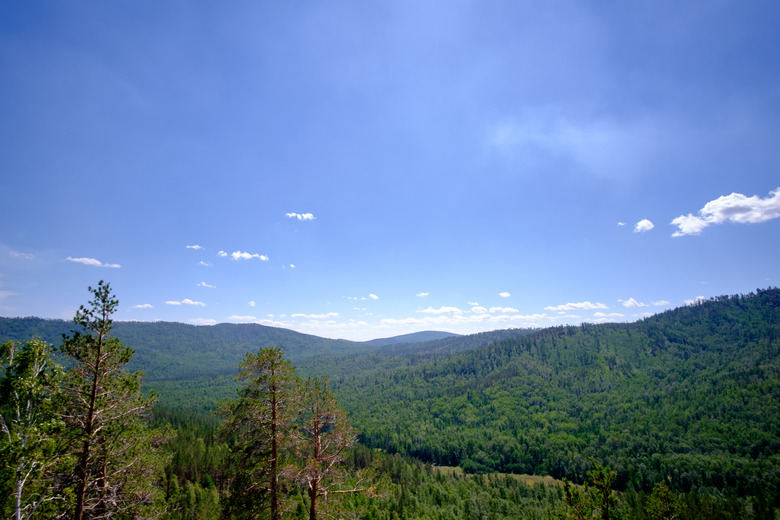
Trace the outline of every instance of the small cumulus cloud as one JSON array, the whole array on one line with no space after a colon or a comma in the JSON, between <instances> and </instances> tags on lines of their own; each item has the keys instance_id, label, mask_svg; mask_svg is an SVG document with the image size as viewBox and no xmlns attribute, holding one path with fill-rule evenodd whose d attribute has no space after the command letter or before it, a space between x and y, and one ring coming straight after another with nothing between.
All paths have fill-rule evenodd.
<instances>
[{"instance_id":1,"label":"small cumulus cloud","mask_svg":"<svg viewBox=\"0 0 780 520\"><path fill-rule=\"evenodd\" d=\"M501 314L518 313L519 311L520 310L514 308L508 307L491 307L489 310L490 313L503 313Z\"/></svg>"},{"instance_id":2,"label":"small cumulus cloud","mask_svg":"<svg viewBox=\"0 0 780 520\"><path fill-rule=\"evenodd\" d=\"M223 250L221 250L218 252L218 256L223 257L227 257L228 255L228 253Z\"/></svg>"},{"instance_id":3,"label":"small cumulus cloud","mask_svg":"<svg viewBox=\"0 0 780 520\"><path fill-rule=\"evenodd\" d=\"M194 318L196 319L191 319L187 321L195 325L204 326L211 326L216 325L217 321L213 319L199 318Z\"/></svg>"},{"instance_id":4,"label":"small cumulus cloud","mask_svg":"<svg viewBox=\"0 0 780 520\"><path fill-rule=\"evenodd\" d=\"M214 265L213 264L209 262L201 261L199 261L198 264L200 266L206 267L210 267Z\"/></svg>"},{"instance_id":5,"label":"small cumulus cloud","mask_svg":"<svg viewBox=\"0 0 780 520\"><path fill-rule=\"evenodd\" d=\"M227 318L229 321L248 322L252 322L257 321L257 318L253 316L248 316L234 315Z\"/></svg>"},{"instance_id":6,"label":"small cumulus cloud","mask_svg":"<svg viewBox=\"0 0 780 520\"><path fill-rule=\"evenodd\" d=\"M604 304L599 302L593 303L589 301L584 301L586 302L568 303L556 306L551 306L545 307L545 310L558 311L582 310L606 309L609 307Z\"/></svg>"},{"instance_id":7,"label":"small cumulus cloud","mask_svg":"<svg viewBox=\"0 0 780 520\"><path fill-rule=\"evenodd\" d=\"M300 221L309 221L317 219L312 213L297 213L291 212L286 214L287 218L296 219Z\"/></svg>"},{"instance_id":8,"label":"small cumulus cloud","mask_svg":"<svg viewBox=\"0 0 780 520\"><path fill-rule=\"evenodd\" d=\"M627 300L619 299L617 300L625 307L644 307L647 305L644 303L640 302L636 300L632 297Z\"/></svg>"},{"instance_id":9,"label":"small cumulus cloud","mask_svg":"<svg viewBox=\"0 0 780 520\"><path fill-rule=\"evenodd\" d=\"M201 282L197 284L198 287L215 288L215 286L207 283L204 281Z\"/></svg>"},{"instance_id":10,"label":"small cumulus cloud","mask_svg":"<svg viewBox=\"0 0 780 520\"><path fill-rule=\"evenodd\" d=\"M486 314L488 313L488 309L482 306L472 306L471 312L477 314Z\"/></svg>"},{"instance_id":11,"label":"small cumulus cloud","mask_svg":"<svg viewBox=\"0 0 780 520\"><path fill-rule=\"evenodd\" d=\"M334 312L328 312L330 313L317 314L313 314L295 313L291 315L292 318L296 318L319 319L325 319L338 317L340 313Z\"/></svg>"},{"instance_id":12,"label":"small cumulus cloud","mask_svg":"<svg viewBox=\"0 0 780 520\"><path fill-rule=\"evenodd\" d=\"M180 301L174 300L169 300L164 302L165 304L170 305L178 306L185 305L196 306L200 306L202 307L207 305L204 302L196 301L186 298Z\"/></svg>"},{"instance_id":13,"label":"small cumulus cloud","mask_svg":"<svg viewBox=\"0 0 780 520\"><path fill-rule=\"evenodd\" d=\"M269 257L268 256L255 253L251 253L243 251L235 251L230 255L233 260L242 260L259 259L262 261L268 261Z\"/></svg>"},{"instance_id":14,"label":"small cumulus cloud","mask_svg":"<svg viewBox=\"0 0 780 520\"><path fill-rule=\"evenodd\" d=\"M655 226L651 221L647 219L643 219L636 223L634 229L634 233L641 233L646 232L652 230Z\"/></svg>"},{"instance_id":15,"label":"small cumulus cloud","mask_svg":"<svg viewBox=\"0 0 780 520\"><path fill-rule=\"evenodd\" d=\"M703 296L698 296L692 299L688 299L683 302L687 305L694 305L706 301L706 298Z\"/></svg>"},{"instance_id":16,"label":"small cumulus cloud","mask_svg":"<svg viewBox=\"0 0 780 520\"><path fill-rule=\"evenodd\" d=\"M64 260L85 265L98 267L111 268L119 268L122 267L118 264L104 263L99 260L93 258L83 257L79 257L75 258L69 256Z\"/></svg>"},{"instance_id":17,"label":"small cumulus cloud","mask_svg":"<svg viewBox=\"0 0 780 520\"><path fill-rule=\"evenodd\" d=\"M188 249L199 250L203 249L203 247L199 245L187 245L186 248Z\"/></svg>"},{"instance_id":18,"label":"small cumulus cloud","mask_svg":"<svg viewBox=\"0 0 780 520\"><path fill-rule=\"evenodd\" d=\"M512 295L508 292L500 292L498 295L502 298L507 298L511 296Z\"/></svg>"},{"instance_id":19,"label":"small cumulus cloud","mask_svg":"<svg viewBox=\"0 0 780 520\"><path fill-rule=\"evenodd\" d=\"M736 193L720 197L705 204L703 208L699 210L698 215L689 214L680 216L672 220L671 224L677 226L678 230L671 235L677 237L688 235L699 235L706 227L727 222L742 224L752 224L761 223L780 217L780 188L776 188L766 199L755 196L748 197L742 194Z\"/></svg>"},{"instance_id":20,"label":"small cumulus cloud","mask_svg":"<svg viewBox=\"0 0 780 520\"><path fill-rule=\"evenodd\" d=\"M627 223L621 221L616 224L620 227L622 227L626 225L626 224Z\"/></svg>"},{"instance_id":21,"label":"small cumulus cloud","mask_svg":"<svg viewBox=\"0 0 780 520\"><path fill-rule=\"evenodd\" d=\"M417 311L422 313L438 315L441 314L462 314L463 312L462 310L456 307L448 306L443 306L435 310L432 306L425 309Z\"/></svg>"},{"instance_id":22,"label":"small cumulus cloud","mask_svg":"<svg viewBox=\"0 0 780 520\"><path fill-rule=\"evenodd\" d=\"M354 301L365 301L369 299L376 300L380 299L379 298L378 296L372 293L367 296L357 297L345 297L349 300Z\"/></svg>"},{"instance_id":23,"label":"small cumulus cloud","mask_svg":"<svg viewBox=\"0 0 780 520\"><path fill-rule=\"evenodd\" d=\"M256 303L255 301L249 301L248 304L248 306L253 307L257 304Z\"/></svg>"},{"instance_id":24,"label":"small cumulus cloud","mask_svg":"<svg viewBox=\"0 0 780 520\"><path fill-rule=\"evenodd\" d=\"M153 305L148 303L144 304L139 304L132 307L132 308L137 309L149 309L153 308Z\"/></svg>"},{"instance_id":25,"label":"small cumulus cloud","mask_svg":"<svg viewBox=\"0 0 780 520\"><path fill-rule=\"evenodd\" d=\"M430 295L430 293L428 292L420 292L415 295L420 298L424 298Z\"/></svg>"}]
</instances>

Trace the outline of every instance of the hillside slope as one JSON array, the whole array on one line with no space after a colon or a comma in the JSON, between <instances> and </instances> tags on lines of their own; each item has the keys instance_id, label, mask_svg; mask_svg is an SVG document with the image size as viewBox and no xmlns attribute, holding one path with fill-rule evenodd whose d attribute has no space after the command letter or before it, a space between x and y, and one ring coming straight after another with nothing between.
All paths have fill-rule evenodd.
<instances>
[{"instance_id":1,"label":"hillside slope","mask_svg":"<svg viewBox=\"0 0 780 520\"><path fill-rule=\"evenodd\" d=\"M444 465L460 465L471 471L498 471L543 474L580 480L596 459L618 470L618 485L647 489L654 483L669 477L679 490L712 487L752 495L758 489L780 499L780 291L772 289L745 296L723 297L674 310L634 323L549 328L452 356L407 356L390 364L392 371L370 368L359 358L334 368L334 383L340 403L350 412L365 444Z\"/></svg>"}]
</instances>

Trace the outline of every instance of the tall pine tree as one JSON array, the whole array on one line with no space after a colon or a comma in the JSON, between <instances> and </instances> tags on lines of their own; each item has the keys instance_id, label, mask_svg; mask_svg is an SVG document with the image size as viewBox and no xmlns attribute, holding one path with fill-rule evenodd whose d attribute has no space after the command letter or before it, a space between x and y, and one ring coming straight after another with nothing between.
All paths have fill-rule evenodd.
<instances>
[{"instance_id":1,"label":"tall pine tree","mask_svg":"<svg viewBox=\"0 0 780 520\"><path fill-rule=\"evenodd\" d=\"M140 372L131 373L123 368L134 352L110 334L113 325L112 316L119 305L108 284L100 281L97 288L88 288L94 297L87 307L81 305L73 322L82 329L63 339L62 352L71 358L73 366L66 374L64 388L68 404L60 414L72 432L73 448L77 461L71 478L75 496L75 503L72 516L75 520L109 518L118 514L130 515L153 506L158 494L155 484L162 461L155 455L155 439L140 417L152 406L155 397L145 398L140 390L142 377Z\"/></svg>"},{"instance_id":2,"label":"tall pine tree","mask_svg":"<svg viewBox=\"0 0 780 520\"><path fill-rule=\"evenodd\" d=\"M282 494L280 478L283 472L285 451L291 438L290 433L300 406L299 381L290 362L284 359L283 352L280 348L263 348L256 354L248 353L239 367L241 371L237 378L248 383L241 390L237 400L229 401L222 406L222 412L226 419L223 425L224 432L235 438L234 453L235 461L238 471L231 487L231 495L226 506L232 515L239 518L254 518L266 513L271 520L280 520L282 512Z\"/></svg>"}]
</instances>

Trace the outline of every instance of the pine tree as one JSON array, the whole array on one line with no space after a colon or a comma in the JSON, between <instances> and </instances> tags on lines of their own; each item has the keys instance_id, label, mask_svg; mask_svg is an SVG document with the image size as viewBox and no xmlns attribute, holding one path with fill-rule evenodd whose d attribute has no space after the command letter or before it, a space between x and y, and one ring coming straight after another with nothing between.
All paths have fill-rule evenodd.
<instances>
[{"instance_id":1,"label":"pine tree","mask_svg":"<svg viewBox=\"0 0 780 520\"><path fill-rule=\"evenodd\" d=\"M234 451L238 472L233 482L231 496L228 502L229 511L237 517L254 517L267 510L270 520L278 520L281 516L282 493L280 479L284 465L284 451L290 440L290 430L297 415L299 406L299 381L291 364L284 358L282 348L265 348L254 354L248 353L239 367L241 371L237 379L248 382L241 390L238 399L224 404L221 410L226 419L223 425L224 434L235 436Z\"/></svg>"},{"instance_id":2,"label":"pine tree","mask_svg":"<svg viewBox=\"0 0 780 520\"><path fill-rule=\"evenodd\" d=\"M356 442L356 432L349 424L347 414L338 405L329 388L329 384L326 378L308 378L303 386L302 393L303 408L297 435L297 455L304 465L297 471L297 478L306 488L309 500L309 520L316 520L320 507L319 498L326 499L332 485L339 483L346 479L346 474L341 464L345 459L345 451ZM349 490L355 492L361 490Z\"/></svg>"},{"instance_id":3,"label":"pine tree","mask_svg":"<svg viewBox=\"0 0 780 520\"><path fill-rule=\"evenodd\" d=\"M141 510L155 503L157 492L154 486L161 463L155 449L161 439L156 439L139 417L150 408L155 397L145 398L140 389L142 376L140 372L130 373L123 368L134 352L110 335L113 324L112 317L118 305L108 283L100 281L97 288L88 288L94 297L88 307L81 306L74 319L74 323L84 329L64 338L62 351L71 358L74 365L66 374L64 388L68 403L60 415L73 434L73 447L77 460L72 476L76 504L72 516L76 520L109 518L117 514Z\"/></svg>"}]
</instances>

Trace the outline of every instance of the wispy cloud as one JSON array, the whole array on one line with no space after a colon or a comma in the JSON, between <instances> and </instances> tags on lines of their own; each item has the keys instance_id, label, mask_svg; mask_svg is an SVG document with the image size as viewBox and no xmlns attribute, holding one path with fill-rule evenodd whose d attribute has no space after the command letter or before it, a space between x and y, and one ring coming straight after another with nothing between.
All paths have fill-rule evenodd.
<instances>
[{"instance_id":1,"label":"wispy cloud","mask_svg":"<svg viewBox=\"0 0 780 520\"><path fill-rule=\"evenodd\" d=\"M780 217L780 188L776 188L766 199L755 196L748 197L742 194L736 193L720 197L705 204L703 208L699 210L698 215L689 214L679 216L670 222L679 228L672 236L677 237L688 235L699 235L706 227L727 222L742 224L752 224L761 223Z\"/></svg>"},{"instance_id":2,"label":"wispy cloud","mask_svg":"<svg viewBox=\"0 0 780 520\"><path fill-rule=\"evenodd\" d=\"M14 296L19 294L17 293L12 291L4 290L0 290L0 301L2 301L11 296Z\"/></svg>"},{"instance_id":3,"label":"wispy cloud","mask_svg":"<svg viewBox=\"0 0 780 520\"><path fill-rule=\"evenodd\" d=\"M544 308L545 310L558 311L582 310L606 309L609 307L604 304L599 302L593 303L589 301L584 301L586 302L568 303L556 306L549 306Z\"/></svg>"},{"instance_id":4,"label":"wispy cloud","mask_svg":"<svg viewBox=\"0 0 780 520\"><path fill-rule=\"evenodd\" d=\"M634 233L639 233L646 232L652 230L655 226L649 219L644 219L637 222L634 228Z\"/></svg>"},{"instance_id":5,"label":"wispy cloud","mask_svg":"<svg viewBox=\"0 0 780 520\"><path fill-rule=\"evenodd\" d=\"M268 261L269 257L265 255L255 253L251 253L243 251L235 251L230 255L233 260L240 260L259 259L262 261ZM220 256L226 256L225 254Z\"/></svg>"},{"instance_id":6,"label":"wispy cloud","mask_svg":"<svg viewBox=\"0 0 780 520\"><path fill-rule=\"evenodd\" d=\"M35 255L28 253L12 251L8 254L13 257L27 260L31 260L35 258Z\"/></svg>"},{"instance_id":7,"label":"wispy cloud","mask_svg":"<svg viewBox=\"0 0 780 520\"><path fill-rule=\"evenodd\" d=\"M210 267L214 265L213 264L209 262L201 261L199 261L198 264L200 266L206 267Z\"/></svg>"},{"instance_id":8,"label":"wispy cloud","mask_svg":"<svg viewBox=\"0 0 780 520\"><path fill-rule=\"evenodd\" d=\"M503 153L526 157L566 157L594 175L614 177L626 175L637 169L643 158L652 154L664 145L663 134L655 120L621 120L605 117L572 117L553 107L540 107L516 117L502 120L487 129L486 143L489 148Z\"/></svg>"},{"instance_id":9,"label":"wispy cloud","mask_svg":"<svg viewBox=\"0 0 780 520\"><path fill-rule=\"evenodd\" d=\"M118 264L104 263L99 260L93 258L83 257L79 257L75 258L69 256L64 260L85 265L98 267L111 268L119 268L122 266Z\"/></svg>"},{"instance_id":10,"label":"wispy cloud","mask_svg":"<svg viewBox=\"0 0 780 520\"><path fill-rule=\"evenodd\" d=\"M428 292L421 292L416 294L416 296L420 298L424 298L430 295L430 293Z\"/></svg>"},{"instance_id":11,"label":"wispy cloud","mask_svg":"<svg viewBox=\"0 0 780 520\"><path fill-rule=\"evenodd\" d=\"M201 282L197 284L198 287L215 288L215 286L207 283L204 281Z\"/></svg>"},{"instance_id":12,"label":"wispy cloud","mask_svg":"<svg viewBox=\"0 0 780 520\"><path fill-rule=\"evenodd\" d=\"M315 220L317 218L311 213L298 213L290 212L285 215L289 218L305 221Z\"/></svg>"},{"instance_id":13,"label":"wispy cloud","mask_svg":"<svg viewBox=\"0 0 780 520\"><path fill-rule=\"evenodd\" d=\"M132 308L137 309L149 309L153 308L153 305L148 303L144 303L146 304L139 304L132 307Z\"/></svg>"},{"instance_id":14,"label":"wispy cloud","mask_svg":"<svg viewBox=\"0 0 780 520\"><path fill-rule=\"evenodd\" d=\"M204 302L196 301L186 298L180 301L174 300L169 300L164 302L165 304L170 305L178 306L183 305L200 306L202 307L207 305Z\"/></svg>"},{"instance_id":15,"label":"wispy cloud","mask_svg":"<svg viewBox=\"0 0 780 520\"><path fill-rule=\"evenodd\" d=\"M255 301L249 301L248 304L248 306L253 307L257 304L256 303Z\"/></svg>"},{"instance_id":16,"label":"wispy cloud","mask_svg":"<svg viewBox=\"0 0 780 520\"><path fill-rule=\"evenodd\" d=\"M186 248L188 249L199 250L203 249L203 247L199 245L187 245Z\"/></svg>"}]
</instances>

